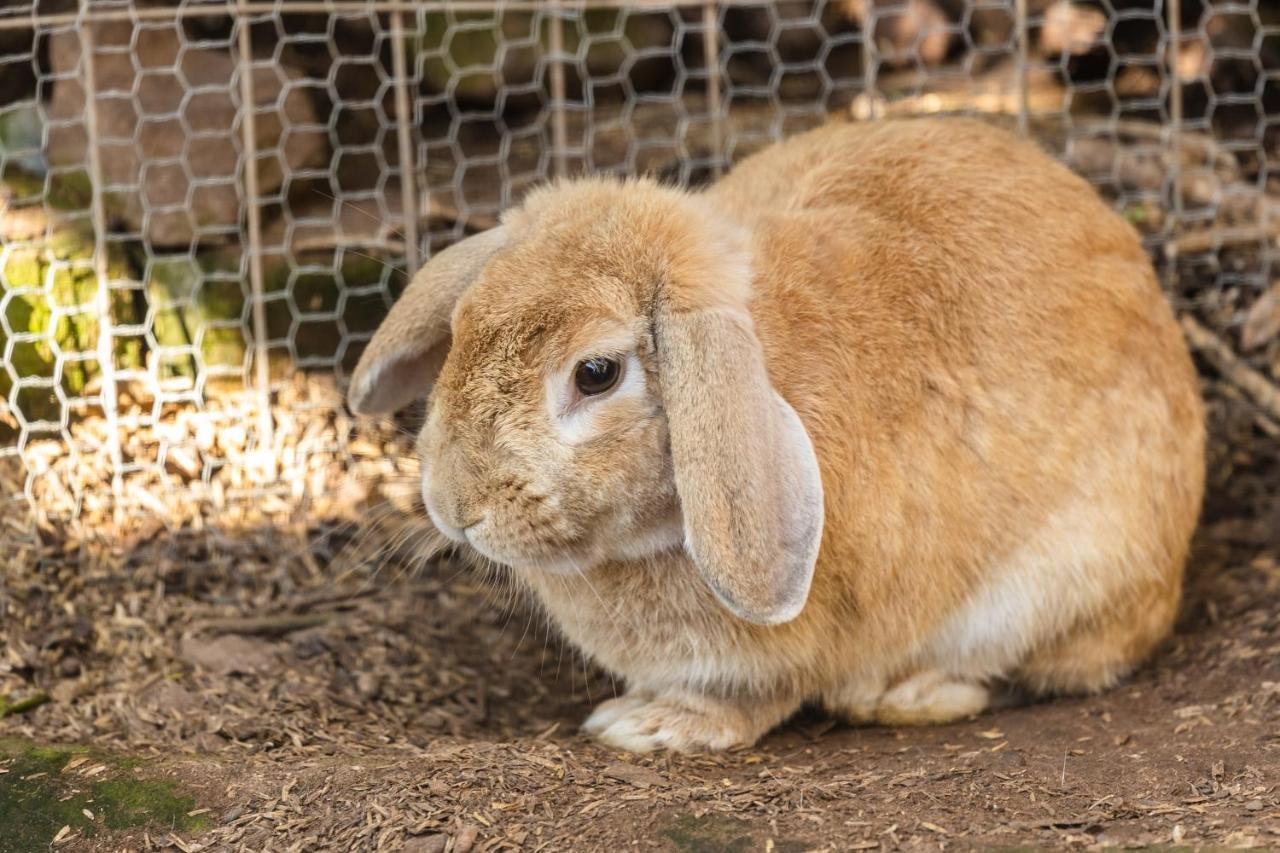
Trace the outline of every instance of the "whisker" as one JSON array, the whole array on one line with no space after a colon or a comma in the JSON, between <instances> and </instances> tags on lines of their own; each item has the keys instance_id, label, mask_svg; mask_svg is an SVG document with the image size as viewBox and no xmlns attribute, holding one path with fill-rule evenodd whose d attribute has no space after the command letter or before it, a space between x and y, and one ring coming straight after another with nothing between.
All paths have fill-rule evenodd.
<instances>
[{"instance_id":1,"label":"whisker","mask_svg":"<svg viewBox=\"0 0 1280 853\"><path fill-rule=\"evenodd\" d=\"M362 215L382 226L387 227L388 232L404 241L408 238L400 231L391 226L381 218L361 208L349 201L327 193L322 190L313 187L311 191L316 194L345 206L357 213Z\"/></svg>"}]
</instances>

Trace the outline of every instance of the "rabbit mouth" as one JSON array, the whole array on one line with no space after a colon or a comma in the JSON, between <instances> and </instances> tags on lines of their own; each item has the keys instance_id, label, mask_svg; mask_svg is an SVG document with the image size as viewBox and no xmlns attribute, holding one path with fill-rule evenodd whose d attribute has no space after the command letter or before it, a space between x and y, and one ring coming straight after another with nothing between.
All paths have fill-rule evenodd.
<instances>
[{"instance_id":1,"label":"rabbit mouth","mask_svg":"<svg viewBox=\"0 0 1280 853\"><path fill-rule=\"evenodd\" d=\"M535 572L559 575L583 575L601 562L601 557L596 550L583 543L569 546L562 545L554 547L541 543L533 543L527 547L515 548L495 546L485 534L482 525L474 525L464 532L466 544L486 558L521 572Z\"/></svg>"},{"instance_id":2,"label":"rabbit mouth","mask_svg":"<svg viewBox=\"0 0 1280 853\"><path fill-rule=\"evenodd\" d=\"M494 526L488 518L463 530L464 542L481 555L516 571L573 576L585 574L606 563L644 561L662 553L684 548L683 526L678 519L674 521L666 519L623 537L594 536L586 535L552 541L541 539L517 542L506 539L495 541Z\"/></svg>"},{"instance_id":3,"label":"rabbit mouth","mask_svg":"<svg viewBox=\"0 0 1280 853\"><path fill-rule=\"evenodd\" d=\"M586 540L553 543L538 540L524 543L512 543L504 537L495 536L495 525L491 516L487 515L464 527L450 524L428 499L425 506L430 521L445 537L456 544L468 546L486 559L514 569L571 575L583 573L600 561L600 557Z\"/></svg>"},{"instance_id":4,"label":"rabbit mouth","mask_svg":"<svg viewBox=\"0 0 1280 853\"><path fill-rule=\"evenodd\" d=\"M429 519L434 527L448 539L457 544L472 544L466 534L466 529L456 527L445 521L441 514L436 510L429 499L424 499L424 505Z\"/></svg>"}]
</instances>

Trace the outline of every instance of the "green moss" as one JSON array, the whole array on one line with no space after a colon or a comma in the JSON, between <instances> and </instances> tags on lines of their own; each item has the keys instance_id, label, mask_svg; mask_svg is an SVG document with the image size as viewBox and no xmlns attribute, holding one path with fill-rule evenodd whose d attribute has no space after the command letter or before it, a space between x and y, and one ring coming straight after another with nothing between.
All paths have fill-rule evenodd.
<instances>
[{"instance_id":1,"label":"green moss","mask_svg":"<svg viewBox=\"0 0 1280 853\"><path fill-rule=\"evenodd\" d=\"M25 169L18 162L6 162L0 175L0 182L11 196L25 204L37 203L45 204L52 209L67 212L88 212L92 203L92 185L86 172L82 170L53 172L47 175Z\"/></svg>"},{"instance_id":2,"label":"green moss","mask_svg":"<svg viewBox=\"0 0 1280 853\"><path fill-rule=\"evenodd\" d=\"M29 712L49 702L50 698L46 693L38 692L22 697L0 696L0 718Z\"/></svg>"},{"instance_id":3,"label":"green moss","mask_svg":"<svg viewBox=\"0 0 1280 853\"><path fill-rule=\"evenodd\" d=\"M705 815L701 817L682 815L660 830L660 835L669 840L683 853L743 853L765 849L767 837L750 824L743 821L719 815ZM797 853L811 849L811 845L788 839L774 839L773 849L779 853Z\"/></svg>"},{"instance_id":4,"label":"green moss","mask_svg":"<svg viewBox=\"0 0 1280 853\"><path fill-rule=\"evenodd\" d=\"M0 853L24 853L47 850L51 841L65 825L89 838L104 829L126 829L152 826L179 831L196 831L208 826L202 816L188 817L188 813L196 809L196 801L171 781L132 777L125 762L78 747L51 747L8 739L0 741L0 763L9 772L0 774ZM62 770L76 756L86 756L93 762L108 765L106 772L87 778L74 770L64 774ZM87 761L80 768L93 766Z\"/></svg>"},{"instance_id":5,"label":"green moss","mask_svg":"<svg viewBox=\"0 0 1280 853\"><path fill-rule=\"evenodd\" d=\"M45 240L0 248L0 356L10 369L0 370L0 397L15 400L21 421L60 421L65 400L82 396L101 372L97 359L99 339L98 288L92 236L79 226L65 226ZM132 369L147 364L146 347L154 343L158 378L195 377L207 367L238 375L247 363L251 336L250 285L239 246L157 257L136 244L127 251L118 242L108 244L108 274L112 282L111 315L116 324L140 325L149 312L151 336L116 336L112 356L117 369ZM386 314L382 284L394 291L403 285L404 277L382 261L352 252L312 252L294 264L281 257L265 259L264 271L269 337L293 341L292 353L314 365L327 365L340 355L343 334L372 331ZM292 370L286 358L291 348L272 349L273 372ZM37 385L24 382L15 395L14 378L47 380Z\"/></svg>"},{"instance_id":6,"label":"green moss","mask_svg":"<svg viewBox=\"0 0 1280 853\"><path fill-rule=\"evenodd\" d=\"M421 52L425 83L433 91L450 91L461 102L494 103L500 84L509 88L534 83L540 57L550 51L553 19L545 15L537 17L529 11L511 10L496 12L425 12L425 29L415 48ZM582 55L587 74L597 79L619 73L634 52L650 49L670 50L672 32L667 18L648 14L625 14L621 9L589 9L562 22L563 51L572 56ZM590 40L584 51L580 49L586 39Z\"/></svg>"},{"instance_id":7,"label":"green moss","mask_svg":"<svg viewBox=\"0 0 1280 853\"><path fill-rule=\"evenodd\" d=\"M292 340L299 360L336 358L343 332L371 332L386 314L386 305L376 288L385 281L393 292L403 284L404 275L381 260L351 253L314 252L298 260L298 267L281 258L267 258L263 270L268 336L274 340ZM242 270L240 249L221 249L190 256L152 258L147 266L147 295L155 317L154 334L160 346L192 348L204 365L238 371L248 363L252 324L250 285ZM166 367L167 372L194 375L195 361L184 367L176 357ZM273 349L273 370L282 371L292 367L280 358L287 350Z\"/></svg>"},{"instance_id":8,"label":"green moss","mask_svg":"<svg viewBox=\"0 0 1280 853\"><path fill-rule=\"evenodd\" d=\"M500 26L510 37L512 28L505 22L524 20L526 37L529 25L527 13L505 13L500 19L487 12L464 12L451 15L444 12L426 12L425 29L419 46L424 56L424 80L433 91L447 91L450 81L454 81L453 96L464 102L489 102L494 97L498 83L495 67L498 51L498 34ZM522 83L527 81L519 80L512 83Z\"/></svg>"},{"instance_id":9,"label":"green moss","mask_svg":"<svg viewBox=\"0 0 1280 853\"><path fill-rule=\"evenodd\" d=\"M91 181L86 171L57 172L49 177L46 199L52 208L68 211L82 211L91 208L93 194Z\"/></svg>"},{"instance_id":10,"label":"green moss","mask_svg":"<svg viewBox=\"0 0 1280 853\"><path fill-rule=\"evenodd\" d=\"M44 178L26 171L16 164L11 162L6 162L0 170L0 181L11 198L24 203L32 203L40 200L44 197L45 183Z\"/></svg>"},{"instance_id":11,"label":"green moss","mask_svg":"<svg viewBox=\"0 0 1280 853\"><path fill-rule=\"evenodd\" d=\"M53 378L59 354L97 354L99 332L97 309L98 286L92 238L77 229L58 230L45 241L10 247L0 259L0 292L4 322L0 327L0 353L6 345L8 332L34 337L13 343L10 364L20 378ZM32 388L19 394L21 413L25 420L57 420L60 415L57 397L50 388ZM60 385L67 396L79 396L100 370L95 357L88 360L63 360ZM119 338L114 341L113 356L118 368L140 367L143 357L141 341L135 338ZM133 324L141 321L128 290L116 289L111 292L111 312L116 323ZM108 247L108 277L113 281L127 281L132 276L122 253L117 247ZM0 374L0 396L9 396L14 381L6 371Z\"/></svg>"},{"instance_id":12,"label":"green moss","mask_svg":"<svg viewBox=\"0 0 1280 853\"><path fill-rule=\"evenodd\" d=\"M93 785L93 799L99 806L99 812L106 826L112 829L121 829L152 824L191 829L196 822L186 816L197 807L194 798L182 795L171 781L120 779L108 779Z\"/></svg>"}]
</instances>

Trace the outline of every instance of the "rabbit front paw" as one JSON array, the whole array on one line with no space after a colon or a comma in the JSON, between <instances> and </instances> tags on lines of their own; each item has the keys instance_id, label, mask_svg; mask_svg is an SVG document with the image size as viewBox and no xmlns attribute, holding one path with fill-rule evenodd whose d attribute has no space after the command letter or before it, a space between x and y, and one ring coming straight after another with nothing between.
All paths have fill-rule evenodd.
<instances>
[{"instance_id":1,"label":"rabbit front paw","mask_svg":"<svg viewBox=\"0 0 1280 853\"><path fill-rule=\"evenodd\" d=\"M582 729L605 744L631 752L642 753L662 749L680 752L717 751L751 744L790 713L798 703L763 701L748 706L703 696L689 695L654 695L635 692L601 703L583 725Z\"/></svg>"}]
</instances>

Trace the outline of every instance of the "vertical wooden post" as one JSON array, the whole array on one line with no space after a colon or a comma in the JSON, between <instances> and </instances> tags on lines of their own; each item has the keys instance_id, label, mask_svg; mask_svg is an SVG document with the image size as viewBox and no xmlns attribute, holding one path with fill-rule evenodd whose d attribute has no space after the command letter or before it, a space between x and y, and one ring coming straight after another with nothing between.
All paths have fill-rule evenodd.
<instances>
[{"instance_id":1,"label":"vertical wooden post","mask_svg":"<svg viewBox=\"0 0 1280 853\"><path fill-rule=\"evenodd\" d=\"M1166 0L1167 24L1169 43L1167 54L1167 63L1170 82L1170 144L1173 160L1172 208L1174 213L1170 237L1176 237L1181 227L1184 215L1183 200L1183 139L1184 111L1183 92L1180 79L1180 52L1182 33L1180 0Z\"/></svg>"},{"instance_id":2,"label":"vertical wooden post","mask_svg":"<svg viewBox=\"0 0 1280 853\"><path fill-rule=\"evenodd\" d=\"M96 31L94 23L86 18L89 11L88 0L80 0L81 66L85 105L84 120L85 126L89 177L91 182L91 222L94 233L94 265L96 281L95 310L98 326L97 355L100 367L102 387L100 398L107 425L107 447L112 467L113 513L118 521L122 511L121 500L123 489L123 460L120 441L116 375L114 361L114 330L105 205L100 128L98 117L98 84L96 72Z\"/></svg>"},{"instance_id":3,"label":"vertical wooden post","mask_svg":"<svg viewBox=\"0 0 1280 853\"><path fill-rule=\"evenodd\" d=\"M877 9L874 0L865 0L866 13L863 20L863 57L864 97L867 103L867 120L877 120L883 117L884 110L878 91L878 67L876 59L877 51L875 37L877 18Z\"/></svg>"},{"instance_id":4,"label":"vertical wooden post","mask_svg":"<svg viewBox=\"0 0 1280 853\"><path fill-rule=\"evenodd\" d=\"M711 121L711 136L713 152L713 173L717 178L722 174L726 155L724 148L722 103L718 27L718 11L716 2L709 0L703 3L702 12L704 60L707 77L707 106Z\"/></svg>"},{"instance_id":5,"label":"vertical wooden post","mask_svg":"<svg viewBox=\"0 0 1280 853\"><path fill-rule=\"evenodd\" d=\"M391 16L392 55L395 80L395 106L396 110L403 225L405 244L405 260L408 275L412 276L420 266L418 225L419 211L416 184L416 175L412 139L413 121L409 100L409 80L406 57L403 12L396 11Z\"/></svg>"},{"instance_id":6,"label":"vertical wooden post","mask_svg":"<svg viewBox=\"0 0 1280 853\"><path fill-rule=\"evenodd\" d=\"M561 0L551 0L548 4L551 17L550 26L550 49L551 59L550 76L553 116L553 152L555 175L560 178L567 174L567 140L568 134L566 109L567 99L567 87L562 56L564 49L563 21L560 14Z\"/></svg>"},{"instance_id":7,"label":"vertical wooden post","mask_svg":"<svg viewBox=\"0 0 1280 853\"><path fill-rule=\"evenodd\" d=\"M1015 0L1016 61L1018 118L1018 131L1023 136L1029 135L1029 75L1030 71L1029 58L1029 28L1027 0Z\"/></svg>"},{"instance_id":8,"label":"vertical wooden post","mask_svg":"<svg viewBox=\"0 0 1280 853\"><path fill-rule=\"evenodd\" d=\"M269 463L268 455L272 452L273 421L270 406L270 376L268 334L262 259L262 224L259 204L258 157L256 125L256 101L254 93L250 13L244 0L238 0L237 18L239 87L242 113L241 131L243 152L248 232L249 271L252 296L252 318L254 339L255 385L259 400L259 432L257 448L262 455L260 462Z\"/></svg>"}]
</instances>

